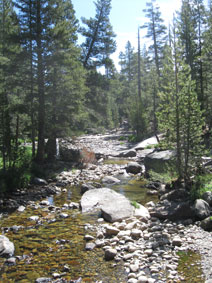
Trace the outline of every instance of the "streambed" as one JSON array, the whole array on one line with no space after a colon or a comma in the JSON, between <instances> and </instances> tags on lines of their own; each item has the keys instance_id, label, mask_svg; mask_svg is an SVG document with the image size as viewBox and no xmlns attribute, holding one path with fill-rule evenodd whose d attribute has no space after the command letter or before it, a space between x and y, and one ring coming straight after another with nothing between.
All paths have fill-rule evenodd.
<instances>
[{"instance_id":1,"label":"streambed","mask_svg":"<svg viewBox=\"0 0 212 283\"><path fill-rule=\"evenodd\" d=\"M109 262L105 261L103 252L100 248L93 251L85 251L85 243L84 239L85 233L95 234L95 229L92 228L98 217L97 213L90 214L81 214L79 210L67 210L63 205L71 201L78 202L81 196L79 193L80 187L68 187L67 192L54 196L48 198L50 205L62 208L62 213L67 213L69 217L65 219L58 218L58 213L49 211L45 206L41 207L35 204L29 205L25 211L21 213L15 212L8 216L0 219L0 225L5 234L15 245L16 265L4 264L4 259L0 257L0 278L5 282L33 282L40 277L52 277L52 274L56 273L63 274L62 278L67 280L82 278L84 282L95 282L98 280L105 282L127 282L126 274L121 263ZM127 180L125 179L114 189L124 194L132 200L142 202L142 196L145 196L146 189L142 188L143 182L135 179ZM39 217L39 221L32 221L28 219L31 215ZM146 202L146 198L144 198L143 202Z\"/></svg>"}]
</instances>

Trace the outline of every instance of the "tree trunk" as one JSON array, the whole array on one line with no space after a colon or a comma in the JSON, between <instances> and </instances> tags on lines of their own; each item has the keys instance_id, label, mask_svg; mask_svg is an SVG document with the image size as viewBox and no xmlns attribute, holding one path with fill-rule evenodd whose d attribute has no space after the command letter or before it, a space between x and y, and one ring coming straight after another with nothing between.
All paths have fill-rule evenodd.
<instances>
[{"instance_id":1,"label":"tree trunk","mask_svg":"<svg viewBox=\"0 0 212 283\"><path fill-rule=\"evenodd\" d=\"M38 109L38 146L36 159L38 163L42 163L44 161L45 149L45 142L44 138L45 132L45 107L44 86L44 79L43 64L42 43L41 38L42 34L41 17L41 4L40 0L38 0L37 3L37 39L36 37L37 45L37 71L38 91L38 99L39 104Z\"/></svg>"}]
</instances>

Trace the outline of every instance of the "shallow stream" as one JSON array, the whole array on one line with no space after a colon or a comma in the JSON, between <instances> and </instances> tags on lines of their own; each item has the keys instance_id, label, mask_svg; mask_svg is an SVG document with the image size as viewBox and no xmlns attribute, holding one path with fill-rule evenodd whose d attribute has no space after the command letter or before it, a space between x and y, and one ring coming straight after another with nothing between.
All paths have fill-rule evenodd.
<instances>
[{"instance_id":1,"label":"shallow stream","mask_svg":"<svg viewBox=\"0 0 212 283\"><path fill-rule=\"evenodd\" d=\"M91 235L95 233L90 226L95 223L98 217L97 213L91 214L82 214L77 210L64 209L62 212L66 213L70 216L65 219L59 218L59 212L50 212L47 208L38 206L33 207L29 206L24 212L20 213L16 212L6 217L0 218L0 226L6 236L15 244L16 265L4 264L5 259L0 258L0 282L35 282L36 279L42 277L52 277L52 273L59 273L62 277L68 281L77 279L81 277L84 282L95 282L98 280L104 283L109 282L114 282L122 283L127 282L127 276L121 263L110 262L104 261L104 252L100 249L95 249L92 251L85 251L85 242L84 237L87 233ZM143 204L151 200L156 201L158 196L152 196L147 194L147 189L144 188L145 181L134 178L126 178L120 177L121 183L112 187L116 191L123 194L131 200ZM60 208L66 203L79 201L81 197L79 187L68 187L67 192L48 198L49 202L53 205ZM40 222L30 221L29 216L39 216ZM181 268L180 272L185 273L185 268ZM193 280L191 275L188 280ZM187 282L198 282L196 281L184 281ZM183 267L186 264L182 263Z\"/></svg>"}]
</instances>

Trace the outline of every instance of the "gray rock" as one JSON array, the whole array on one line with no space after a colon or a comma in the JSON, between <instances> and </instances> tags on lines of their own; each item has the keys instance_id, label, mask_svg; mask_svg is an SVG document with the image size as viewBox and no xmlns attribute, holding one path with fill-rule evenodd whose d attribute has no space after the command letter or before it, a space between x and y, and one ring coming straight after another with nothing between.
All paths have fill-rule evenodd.
<instances>
[{"instance_id":1,"label":"gray rock","mask_svg":"<svg viewBox=\"0 0 212 283\"><path fill-rule=\"evenodd\" d=\"M158 144L158 142L155 136L152 137L147 139L142 141L143 142L139 142L135 147L135 150L142 150L149 146L153 146L157 144Z\"/></svg>"},{"instance_id":2,"label":"gray rock","mask_svg":"<svg viewBox=\"0 0 212 283\"><path fill-rule=\"evenodd\" d=\"M127 173L137 174L141 172L142 171L142 167L139 163L135 162L130 162L129 164L128 162L126 169Z\"/></svg>"},{"instance_id":3,"label":"gray rock","mask_svg":"<svg viewBox=\"0 0 212 283\"><path fill-rule=\"evenodd\" d=\"M96 245L94 244L96 243L86 243L85 250L89 251L94 249Z\"/></svg>"},{"instance_id":4,"label":"gray rock","mask_svg":"<svg viewBox=\"0 0 212 283\"><path fill-rule=\"evenodd\" d=\"M110 248L110 249L105 250L105 260L110 261L108 260L113 260L117 254L117 250L115 249Z\"/></svg>"},{"instance_id":5,"label":"gray rock","mask_svg":"<svg viewBox=\"0 0 212 283\"><path fill-rule=\"evenodd\" d=\"M39 220L39 216L32 216L28 218L30 221L38 221Z\"/></svg>"},{"instance_id":6,"label":"gray rock","mask_svg":"<svg viewBox=\"0 0 212 283\"><path fill-rule=\"evenodd\" d=\"M148 209L142 205L141 204L137 204L139 205L139 208L135 208L134 211L134 216L142 219L144 222L148 221L149 218L150 220L150 215Z\"/></svg>"},{"instance_id":7,"label":"gray rock","mask_svg":"<svg viewBox=\"0 0 212 283\"><path fill-rule=\"evenodd\" d=\"M182 245L182 241L179 236L177 236L173 238L172 243L173 246L181 246Z\"/></svg>"},{"instance_id":8,"label":"gray rock","mask_svg":"<svg viewBox=\"0 0 212 283\"><path fill-rule=\"evenodd\" d=\"M8 257L12 257L14 253L15 249L14 245L6 236L2 235L0 235L0 256Z\"/></svg>"},{"instance_id":9,"label":"gray rock","mask_svg":"<svg viewBox=\"0 0 212 283\"><path fill-rule=\"evenodd\" d=\"M207 218L201 221L201 228L205 230L206 231L207 231L211 232L212 230L212 218L211 217L207 217Z\"/></svg>"},{"instance_id":10,"label":"gray rock","mask_svg":"<svg viewBox=\"0 0 212 283\"><path fill-rule=\"evenodd\" d=\"M94 240L94 237L90 235L85 235L84 238L86 241Z\"/></svg>"},{"instance_id":11,"label":"gray rock","mask_svg":"<svg viewBox=\"0 0 212 283\"><path fill-rule=\"evenodd\" d=\"M35 282L36 283L45 283L50 282L53 280L51 278L43 277L39 278L37 278Z\"/></svg>"},{"instance_id":12,"label":"gray rock","mask_svg":"<svg viewBox=\"0 0 212 283\"><path fill-rule=\"evenodd\" d=\"M130 268L131 272L135 273L136 272L139 270L139 265L137 264L132 264L134 265L130 265Z\"/></svg>"},{"instance_id":13,"label":"gray rock","mask_svg":"<svg viewBox=\"0 0 212 283\"><path fill-rule=\"evenodd\" d=\"M148 283L148 278L145 276L140 276L138 279L138 283Z\"/></svg>"},{"instance_id":14,"label":"gray rock","mask_svg":"<svg viewBox=\"0 0 212 283\"><path fill-rule=\"evenodd\" d=\"M26 208L25 207L21 205L21 206L18 207L17 211L19 212L23 212Z\"/></svg>"},{"instance_id":15,"label":"gray rock","mask_svg":"<svg viewBox=\"0 0 212 283\"><path fill-rule=\"evenodd\" d=\"M105 184L115 184L120 183L120 180L112 176L106 176L102 179L102 183Z\"/></svg>"},{"instance_id":16,"label":"gray rock","mask_svg":"<svg viewBox=\"0 0 212 283\"><path fill-rule=\"evenodd\" d=\"M73 144L71 140L66 140L68 141L62 140L64 141L60 141L60 159L64 161L71 162L80 162L81 159L80 148Z\"/></svg>"},{"instance_id":17,"label":"gray rock","mask_svg":"<svg viewBox=\"0 0 212 283\"><path fill-rule=\"evenodd\" d=\"M150 214L152 217L156 217L162 220L167 219L174 221L187 219L194 218L194 210L192 205L189 201L185 202L173 202L169 201L171 202L162 203L158 206L156 206L151 212L150 210Z\"/></svg>"},{"instance_id":18,"label":"gray rock","mask_svg":"<svg viewBox=\"0 0 212 283\"><path fill-rule=\"evenodd\" d=\"M175 165L175 160L174 162L175 155L176 155L174 151L168 150L164 151L157 151L152 153L148 155L144 158L144 165L147 172L150 170L152 170L159 173L165 172L167 169L167 168L174 167Z\"/></svg>"},{"instance_id":19,"label":"gray rock","mask_svg":"<svg viewBox=\"0 0 212 283\"><path fill-rule=\"evenodd\" d=\"M44 186L48 184L46 180L39 178L35 177L32 181L32 184L40 186Z\"/></svg>"},{"instance_id":20,"label":"gray rock","mask_svg":"<svg viewBox=\"0 0 212 283\"><path fill-rule=\"evenodd\" d=\"M84 194L86 191L95 189L95 187L90 183L84 183L86 184L82 184L81 187L81 194Z\"/></svg>"},{"instance_id":21,"label":"gray rock","mask_svg":"<svg viewBox=\"0 0 212 283\"><path fill-rule=\"evenodd\" d=\"M130 149L132 150L128 150L120 153L119 156L120 157L125 157L123 158L132 157L136 157L136 150L134 149Z\"/></svg>"},{"instance_id":22,"label":"gray rock","mask_svg":"<svg viewBox=\"0 0 212 283\"><path fill-rule=\"evenodd\" d=\"M210 209L209 204L205 201L201 199L197 199L194 204L194 208L195 214L198 218L198 219L202 219L200 220L207 218L210 214Z\"/></svg>"},{"instance_id":23,"label":"gray rock","mask_svg":"<svg viewBox=\"0 0 212 283\"><path fill-rule=\"evenodd\" d=\"M15 257L11 257L6 260L6 264L11 265L15 265L16 263L16 258Z\"/></svg>"},{"instance_id":24,"label":"gray rock","mask_svg":"<svg viewBox=\"0 0 212 283\"><path fill-rule=\"evenodd\" d=\"M174 190L173 190L161 196L160 200L164 200L166 199L170 201L176 201L183 200L184 201L188 199L189 198L189 194L187 190L183 189L176 189Z\"/></svg>"},{"instance_id":25,"label":"gray rock","mask_svg":"<svg viewBox=\"0 0 212 283\"><path fill-rule=\"evenodd\" d=\"M205 200L211 207L212 205L212 191L206 191L202 196L203 200Z\"/></svg>"},{"instance_id":26,"label":"gray rock","mask_svg":"<svg viewBox=\"0 0 212 283\"><path fill-rule=\"evenodd\" d=\"M60 213L59 216L60 218L64 219L69 217L69 215L65 213Z\"/></svg>"},{"instance_id":27,"label":"gray rock","mask_svg":"<svg viewBox=\"0 0 212 283\"><path fill-rule=\"evenodd\" d=\"M80 204L81 204L81 208L83 213L96 210L101 210L103 218L107 221L112 222L118 221L132 216L133 214L133 208L130 203L128 199L124 196L110 189L106 188L102 188L100 189L96 189L89 191L88 191L82 196Z\"/></svg>"},{"instance_id":28,"label":"gray rock","mask_svg":"<svg viewBox=\"0 0 212 283\"><path fill-rule=\"evenodd\" d=\"M121 231L115 227L109 225L107 226L106 227L106 233L105 231L106 235L107 236L115 236Z\"/></svg>"}]
</instances>

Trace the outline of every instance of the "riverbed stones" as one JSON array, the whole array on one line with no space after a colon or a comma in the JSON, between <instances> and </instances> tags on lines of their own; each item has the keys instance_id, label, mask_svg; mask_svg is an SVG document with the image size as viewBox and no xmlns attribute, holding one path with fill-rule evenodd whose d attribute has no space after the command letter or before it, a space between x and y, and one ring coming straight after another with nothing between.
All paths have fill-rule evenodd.
<instances>
[{"instance_id":1,"label":"riverbed stones","mask_svg":"<svg viewBox=\"0 0 212 283\"><path fill-rule=\"evenodd\" d=\"M106 249L105 252L105 260L110 261L108 260L113 260L117 254L117 250L112 248L108 248L110 249Z\"/></svg>"},{"instance_id":2,"label":"riverbed stones","mask_svg":"<svg viewBox=\"0 0 212 283\"><path fill-rule=\"evenodd\" d=\"M85 249L86 251L90 251L94 249L96 245L94 244L96 243L88 242L90 243L86 243Z\"/></svg>"},{"instance_id":3,"label":"riverbed stones","mask_svg":"<svg viewBox=\"0 0 212 283\"><path fill-rule=\"evenodd\" d=\"M15 249L14 245L6 236L2 235L0 235L0 256L7 257L12 257L14 253Z\"/></svg>"},{"instance_id":4,"label":"riverbed stones","mask_svg":"<svg viewBox=\"0 0 212 283\"><path fill-rule=\"evenodd\" d=\"M177 236L173 238L172 243L173 246L178 246L179 248L182 244L182 239L178 236Z\"/></svg>"}]
</instances>

